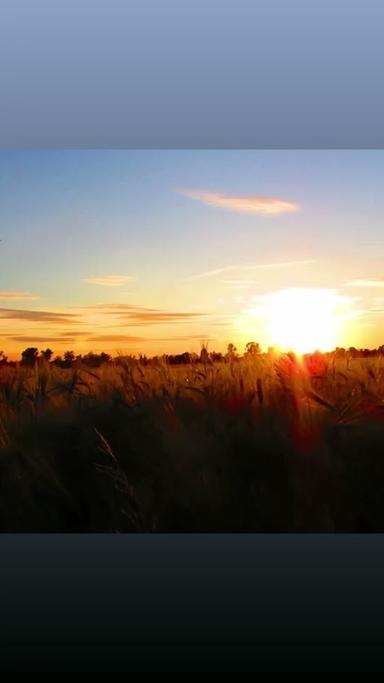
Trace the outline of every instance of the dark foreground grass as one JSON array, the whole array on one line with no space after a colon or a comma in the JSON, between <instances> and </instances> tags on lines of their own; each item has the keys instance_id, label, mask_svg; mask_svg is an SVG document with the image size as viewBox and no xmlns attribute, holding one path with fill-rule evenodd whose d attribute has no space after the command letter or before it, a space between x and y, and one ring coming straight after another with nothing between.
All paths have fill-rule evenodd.
<instances>
[{"instance_id":1,"label":"dark foreground grass","mask_svg":"<svg viewBox=\"0 0 384 683\"><path fill-rule=\"evenodd\" d=\"M358 361L347 367L329 363L314 371L287 357L261 357L217 365L144 368L131 361L106 365L92 373L82 367L64 371L45 364L32 369L2 368L0 378L0 530L20 532L283 532L384 531L384 370L381 359Z\"/></svg>"}]
</instances>

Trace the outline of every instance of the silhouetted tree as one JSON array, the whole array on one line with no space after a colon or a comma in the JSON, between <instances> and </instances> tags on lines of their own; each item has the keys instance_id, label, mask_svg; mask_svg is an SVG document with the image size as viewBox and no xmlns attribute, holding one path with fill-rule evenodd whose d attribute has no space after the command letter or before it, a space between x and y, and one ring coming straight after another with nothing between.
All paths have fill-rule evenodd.
<instances>
[{"instance_id":1,"label":"silhouetted tree","mask_svg":"<svg viewBox=\"0 0 384 683\"><path fill-rule=\"evenodd\" d=\"M203 343L201 347L200 358L200 362L204 363L205 365L208 361L209 363L209 355L207 345Z\"/></svg>"},{"instance_id":2,"label":"silhouetted tree","mask_svg":"<svg viewBox=\"0 0 384 683\"><path fill-rule=\"evenodd\" d=\"M168 356L168 362L171 364L181 365L184 364L189 364L191 361L191 357L189 352L185 352L181 354L172 355Z\"/></svg>"},{"instance_id":3,"label":"silhouetted tree","mask_svg":"<svg viewBox=\"0 0 384 683\"><path fill-rule=\"evenodd\" d=\"M46 350L42 351L41 352L41 357L48 362L50 362L53 354L53 352L51 349L47 348Z\"/></svg>"},{"instance_id":4,"label":"silhouetted tree","mask_svg":"<svg viewBox=\"0 0 384 683\"><path fill-rule=\"evenodd\" d=\"M65 367L71 368L74 363L75 359L75 355L73 351L66 351L64 354L64 361Z\"/></svg>"},{"instance_id":5,"label":"silhouetted tree","mask_svg":"<svg viewBox=\"0 0 384 683\"><path fill-rule=\"evenodd\" d=\"M340 347L336 347L336 348L334 351L334 357L338 359L344 359L346 355L346 351L344 348Z\"/></svg>"},{"instance_id":6,"label":"silhouetted tree","mask_svg":"<svg viewBox=\"0 0 384 683\"><path fill-rule=\"evenodd\" d=\"M227 352L225 358L228 360L232 361L238 358L237 350L236 346L232 343L229 343L227 347Z\"/></svg>"},{"instance_id":7,"label":"silhouetted tree","mask_svg":"<svg viewBox=\"0 0 384 683\"><path fill-rule=\"evenodd\" d=\"M211 361L214 362L222 362L223 360L223 354L220 352L211 351L209 355Z\"/></svg>"},{"instance_id":8,"label":"silhouetted tree","mask_svg":"<svg viewBox=\"0 0 384 683\"><path fill-rule=\"evenodd\" d=\"M26 366L33 366L36 364L38 357L38 349L34 347L29 347L23 351L21 355L21 365Z\"/></svg>"},{"instance_id":9,"label":"silhouetted tree","mask_svg":"<svg viewBox=\"0 0 384 683\"><path fill-rule=\"evenodd\" d=\"M248 342L246 345L245 349L245 353L244 355L249 357L253 357L260 354L261 353L261 349L259 343L253 342Z\"/></svg>"},{"instance_id":10,"label":"silhouetted tree","mask_svg":"<svg viewBox=\"0 0 384 683\"><path fill-rule=\"evenodd\" d=\"M98 367L104 363L110 362L112 360L110 355L103 352L99 354L97 354L90 352L82 357L81 362L86 365L94 368Z\"/></svg>"}]
</instances>

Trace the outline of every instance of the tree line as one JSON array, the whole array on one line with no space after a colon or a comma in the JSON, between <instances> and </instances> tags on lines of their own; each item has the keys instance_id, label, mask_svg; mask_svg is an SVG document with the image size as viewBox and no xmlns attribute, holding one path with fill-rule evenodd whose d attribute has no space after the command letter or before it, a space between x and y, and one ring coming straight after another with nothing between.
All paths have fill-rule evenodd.
<instances>
[{"instance_id":1,"label":"tree line","mask_svg":"<svg viewBox=\"0 0 384 683\"><path fill-rule=\"evenodd\" d=\"M241 358L253 358L262 354L261 346L256 342L248 342L242 355L234 344L228 344L226 352L209 351L207 344L202 344L200 353L186 351L182 353L148 356L143 354L126 356L124 358L134 360L144 366L157 364L161 362L165 362L171 365L181 365L197 363L219 363L225 361L235 362ZM104 352L98 353L90 352L84 355L76 354L70 350L61 355L54 356L53 350L49 348L40 351L37 347L27 347L21 354L20 361L10 361L2 350L0 353L0 366L6 365L15 366L33 367L40 363L47 363L62 368L70 368L80 364L90 367L96 368L106 363L110 363L116 360L109 354ZM384 356L384 344L374 349L358 349L354 347L345 348L337 347L334 351L322 353L318 351L306 356L318 355L328 360L335 359L351 359ZM275 349L271 346L266 353L270 355L275 354Z\"/></svg>"}]
</instances>

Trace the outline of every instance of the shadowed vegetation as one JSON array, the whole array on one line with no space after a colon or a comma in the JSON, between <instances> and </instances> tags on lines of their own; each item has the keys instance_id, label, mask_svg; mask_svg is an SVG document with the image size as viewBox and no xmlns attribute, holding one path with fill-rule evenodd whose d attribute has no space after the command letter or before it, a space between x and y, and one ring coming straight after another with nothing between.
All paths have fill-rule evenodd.
<instances>
[{"instance_id":1,"label":"shadowed vegetation","mask_svg":"<svg viewBox=\"0 0 384 683\"><path fill-rule=\"evenodd\" d=\"M73 354L50 362L52 351L25 350L20 364L0 362L0 531L101 531L124 532L186 531L191 532L384 531L384 358L381 352L369 353L338 350L332 354L313 354L300 361L293 355L262 354L257 344L250 343L241 358L232 344L225 355L202 352L200 358L186 353L181 360L122 357L112 361L106 354L101 359L92 354L77 360Z\"/></svg>"}]
</instances>

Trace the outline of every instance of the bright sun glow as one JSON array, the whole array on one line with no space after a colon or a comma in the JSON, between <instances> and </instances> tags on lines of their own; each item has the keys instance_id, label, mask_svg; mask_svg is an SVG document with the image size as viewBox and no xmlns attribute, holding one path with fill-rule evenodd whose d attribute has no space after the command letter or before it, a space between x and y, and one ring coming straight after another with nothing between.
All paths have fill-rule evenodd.
<instances>
[{"instance_id":1,"label":"bright sun glow","mask_svg":"<svg viewBox=\"0 0 384 683\"><path fill-rule=\"evenodd\" d=\"M272 346L283 351L292 350L300 354L317 350L324 351L331 350L338 346L342 346L346 330L345 322L355 317L354 303L353 299L339 294L336 290L316 288L288 288L257 297L255 301L256 306L246 309L237 320L237 328L243 340L256 339L261 342L264 347Z\"/></svg>"},{"instance_id":2,"label":"bright sun glow","mask_svg":"<svg viewBox=\"0 0 384 683\"><path fill-rule=\"evenodd\" d=\"M342 316L340 311L341 305L348 303L347 298L339 296L334 290L324 289L292 289L280 290L265 297L267 322L266 329L270 344L285 350L293 350L299 353L304 353L316 350L324 351L333 349L337 346L340 332Z\"/></svg>"}]
</instances>

